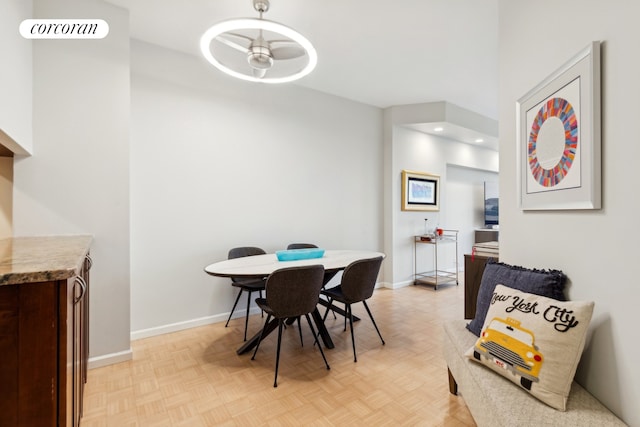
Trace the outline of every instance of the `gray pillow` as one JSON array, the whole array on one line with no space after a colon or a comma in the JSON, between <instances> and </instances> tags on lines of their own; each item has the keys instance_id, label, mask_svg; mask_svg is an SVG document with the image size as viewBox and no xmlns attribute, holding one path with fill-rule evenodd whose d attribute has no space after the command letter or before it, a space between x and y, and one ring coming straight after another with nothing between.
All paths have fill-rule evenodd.
<instances>
[{"instance_id":1,"label":"gray pillow","mask_svg":"<svg viewBox=\"0 0 640 427\"><path fill-rule=\"evenodd\" d=\"M485 267L477 297L475 318L467 325L467 329L477 336L480 335L495 287L499 284L525 292L547 297L562 301L566 300L563 292L567 277L560 270L540 270L514 266L489 259Z\"/></svg>"}]
</instances>

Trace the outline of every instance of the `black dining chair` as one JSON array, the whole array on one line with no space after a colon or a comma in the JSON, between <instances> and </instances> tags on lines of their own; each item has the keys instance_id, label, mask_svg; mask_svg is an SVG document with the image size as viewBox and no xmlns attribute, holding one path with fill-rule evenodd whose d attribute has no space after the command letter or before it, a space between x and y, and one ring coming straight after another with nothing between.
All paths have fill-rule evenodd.
<instances>
[{"instance_id":1,"label":"black dining chair","mask_svg":"<svg viewBox=\"0 0 640 427\"><path fill-rule=\"evenodd\" d=\"M251 296L252 293L258 291L261 298L262 296L262 292L265 288L265 278L251 278L231 277L232 282L232 286L239 288L239 292L233 306L225 326L227 327L243 291L247 293L247 303L245 320L244 341L246 341L247 337L248 320L250 312ZM266 253L263 249L256 247L237 247L230 250L228 254L228 259L232 259L249 256L261 255Z\"/></svg>"},{"instance_id":2,"label":"black dining chair","mask_svg":"<svg viewBox=\"0 0 640 427\"><path fill-rule=\"evenodd\" d=\"M329 297L329 306L322 319L326 319L329 308L334 301L344 303L346 312L344 329L346 332L346 323L348 318L350 327L354 358L354 362L357 362L356 350L353 323L352 303L362 302L384 346L385 342L382 337L366 301L372 296L383 258L378 256L377 258L365 259L353 262L346 267L343 273L340 285L327 289L321 291L321 294Z\"/></svg>"},{"instance_id":3,"label":"black dining chair","mask_svg":"<svg viewBox=\"0 0 640 427\"><path fill-rule=\"evenodd\" d=\"M287 250L301 249L314 248L318 248L318 246L314 244L308 243L292 243L287 246ZM326 284L338 273L336 272L326 272L323 281L323 289ZM337 318L334 312L332 311L334 318Z\"/></svg>"},{"instance_id":4,"label":"black dining chair","mask_svg":"<svg viewBox=\"0 0 640 427\"><path fill-rule=\"evenodd\" d=\"M274 387L277 387L277 382L283 326L287 319L305 317L317 344L316 332L310 319L309 314L315 310L318 303L320 291L323 283L324 269L322 265L305 266L284 268L275 271L266 279L266 297L256 299L257 304L267 315L260 337L253 353L252 360L254 360L265 332L272 317L278 321L278 335L274 382ZM328 371L330 367L319 342L318 347Z\"/></svg>"},{"instance_id":5,"label":"black dining chair","mask_svg":"<svg viewBox=\"0 0 640 427\"><path fill-rule=\"evenodd\" d=\"M318 248L318 246L314 244L306 243L292 243L287 246L287 250L302 249L314 248Z\"/></svg>"}]
</instances>

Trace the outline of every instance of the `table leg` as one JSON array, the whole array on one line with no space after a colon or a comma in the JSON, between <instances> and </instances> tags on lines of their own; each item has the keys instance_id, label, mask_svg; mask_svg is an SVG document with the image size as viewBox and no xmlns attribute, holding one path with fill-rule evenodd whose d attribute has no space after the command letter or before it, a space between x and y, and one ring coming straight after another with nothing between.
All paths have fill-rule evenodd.
<instances>
[{"instance_id":1,"label":"table leg","mask_svg":"<svg viewBox=\"0 0 640 427\"><path fill-rule=\"evenodd\" d=\"M244 343L237 351L238 355L246 353L250 351L257 345L260 338L261 331L259 331ZM277 328L278 323L278 319L272 318L269 322L265 327L263 335L263 340L267 336L274 330Z\"/></svg>"},{"instance_id":2,"label":"table leg","mask_svg":"<svg viewBox=\"0 0 640 427\"><path fill-rule=\"evenodd\" d=\"M311 313L315 323L318 330L319 335L323 342L326 348L331 349L335 347L333 342L327 329L323 321L322 316L316 307L312 313Z\"/></svg>"},{"instance_id":3,"label":"table leg","mask_svg":"<svg viewBox=\"0 0 640 427\"><path fill-rule=\"evenodd\" d=\"M333 349L335 346L323 321L322 316L317 308L311 313L321 338L326 348ZM246 341L237 351L238 355L244 354L252 350L257 345L260 338L260 331ZM266 326L262 337L263 339L276 329L278 324L277 319L272 319Z\"/></svg>"}]
</instances>

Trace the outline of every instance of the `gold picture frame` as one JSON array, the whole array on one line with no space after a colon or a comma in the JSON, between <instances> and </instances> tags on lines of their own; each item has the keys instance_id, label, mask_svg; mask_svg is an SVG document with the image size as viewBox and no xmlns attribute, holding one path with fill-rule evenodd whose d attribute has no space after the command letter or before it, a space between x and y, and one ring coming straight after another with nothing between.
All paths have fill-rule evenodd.
<instances>
[{"instance_id":1,"label":"gold picture frame","mask_svg":"<svg viewBox=\"0 0 640 427\"><path fill-rule=\"evenodd\" d=\"M402 170L402 192L401 211L439 211L440 183L440 176L433 174L408 170Z\"/></svg>"}]
</instances>

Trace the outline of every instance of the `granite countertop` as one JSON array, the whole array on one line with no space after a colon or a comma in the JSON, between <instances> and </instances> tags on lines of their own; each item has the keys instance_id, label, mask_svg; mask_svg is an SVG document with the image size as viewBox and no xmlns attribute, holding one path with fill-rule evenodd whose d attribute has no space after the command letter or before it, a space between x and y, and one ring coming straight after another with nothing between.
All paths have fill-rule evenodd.
<instances>
[{"instance_id":1,"label":"granite countertop","mask_svg":"<svg viewBox=\"0 0 640 427\"><path fill-rule=\"evenodd\" d=\"M26 237L0 239L0 286L5 285L56 280L65 280L78 274L91 245L92 237L87 235L72 235L64 236Z\"/></svg>"}]
</instances>

